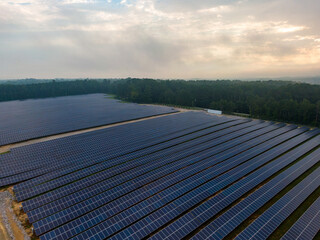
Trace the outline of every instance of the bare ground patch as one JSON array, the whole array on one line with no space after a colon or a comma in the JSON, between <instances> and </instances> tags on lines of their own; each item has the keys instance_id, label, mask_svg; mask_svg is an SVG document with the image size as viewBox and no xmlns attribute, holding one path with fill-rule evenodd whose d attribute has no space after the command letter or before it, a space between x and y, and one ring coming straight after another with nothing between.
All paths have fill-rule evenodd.
<instances>
[{"instance_id":1,"label":"bare ground patch","mask_svg":"<svg viewBox=\"0 0 320 240\"><path fill-rule=\"evenodd\" d=\"M21 207L21 203L16 203L12 194L12 186L11 188L0 191L0 239L9 240L25 240L36 239L32 232L32 227L29 223L28 219L25 213L24 214Z\"/></svg>"}]
</instances>

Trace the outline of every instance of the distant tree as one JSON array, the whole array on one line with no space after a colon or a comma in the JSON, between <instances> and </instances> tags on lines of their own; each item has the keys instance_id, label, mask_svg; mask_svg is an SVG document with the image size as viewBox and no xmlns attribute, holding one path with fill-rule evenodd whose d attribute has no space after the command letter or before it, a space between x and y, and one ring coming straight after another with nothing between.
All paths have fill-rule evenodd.
<instances>
[{"instance_id":1,"label":"distant tree","mask_svg":"<svg viewBox=\"0 0 320 240\"><path fill-rule=\"evenodd\" d=\"M82 94L95 93L107 93L114 94L120 99L140 103L150 103L169 104L185 106L218 109L232 114L232 112L250 114L251 117L279 121L291 122L319 126L320 122L320 85L314 85L280 81L256 81L250 82L222 80L216 81L186 81L178 80L174 81L166 80L140 79L129 78L125 79L115 80L110 79L96 80L56 81L47 81L35 84L36 80L32 80L32 84L0 84L0 101L20 100L31 98L40 98Z\"/></svg>"},{"instance_id":2,"label":"distant tree","mask_svg":"<svg viewBox=\"0 0 320 240\"><path fill-rule=\"evenodd\" d=\"M319 121L320 115L320 100L318 100L316 104L316 113L315 124L316 126L320 126L320 119Z\"/></svg>"}]
</instances>

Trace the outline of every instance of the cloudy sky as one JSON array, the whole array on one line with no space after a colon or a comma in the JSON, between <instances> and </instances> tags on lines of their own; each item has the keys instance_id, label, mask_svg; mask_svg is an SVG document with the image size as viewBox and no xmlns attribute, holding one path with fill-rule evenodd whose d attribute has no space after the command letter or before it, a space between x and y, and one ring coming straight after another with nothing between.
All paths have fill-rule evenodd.
<instances>
[{"instance_id":1,"label":"cloudy sky","mask_svg":"<svg viewBox=\"0 0 320 240\"><path fill-rule=\"evenodd\" d=\"M205 78L209 79L296 76L320 76L320 0L244 0L240 1L230 0L16 0L0 0L0 79L33 77L37 78L74 77L141 77L164 78Z\"/></svg>"}]
</instances>

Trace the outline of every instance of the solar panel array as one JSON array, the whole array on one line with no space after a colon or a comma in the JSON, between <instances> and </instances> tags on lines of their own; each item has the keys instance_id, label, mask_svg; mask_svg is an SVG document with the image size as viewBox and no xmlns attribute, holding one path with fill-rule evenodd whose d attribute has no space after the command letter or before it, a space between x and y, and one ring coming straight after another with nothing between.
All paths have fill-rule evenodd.
<instances>
[{"instance_id":1,"label":"solar panel array","mask_svg":"<svg viewBox=\"0 0 320 240\"><path fill-rule=\"evenodd\" d=\"M310 207L299 219L289 230L282 238L283 240L302 239L313 239L320 230L320 196Z\"/></svg>"},{"instance_id":2,"label":"solar panel array","mask_svg":"<svg viewBox=\"0 0 320 240\"><path fill-rule=\"evenodd\" d=\"M82 129L136 119L168 113L176 112L177 111L169 107L155 106L148 106L129 103L124 104L115 99L108 99L106 95L102 94L91 94L87 95L71 96L44 99L4 102L0 103L0 135L0 146L31 139Z\"/></svg>"},{"instance_id":3,"label":"solar panel array","mask_svg":"<svg viewBox=\"0 0 320 240\"><path fill-rule=\"evenodd\" d=\"M312 173L296 186L289 192L273 205L258 218L252 223L242 232L238 235L236 239L266 239L296 208L314 191L319 187L320 183L320 168Z\"/></svg>"},{"instance_id":4,"label":"solar panel array","mask_svg":"<svg viewBox=\"0 0 320 240\"><path fill-rule=\"evenodd\" d=\"M266 239L310 196L319 189L320 179L320 130L279 123L233 117L213 116L198 112L185 112L109 128L40 143L13 149L11 153L0 156L0 160L4 167L0 171L0 186L13 184L17 200L22 202L22 206L40 239L140 239L144 238L159 239L221 239L228 236L266 204L308 171L307 176L260 215L235 237L239 239ZM283 237L288 240L302 232L300 237L313 236L319 231L319 212L315 210L319 207L319 199L310 208Z\"/></svg>"}]
</instances>

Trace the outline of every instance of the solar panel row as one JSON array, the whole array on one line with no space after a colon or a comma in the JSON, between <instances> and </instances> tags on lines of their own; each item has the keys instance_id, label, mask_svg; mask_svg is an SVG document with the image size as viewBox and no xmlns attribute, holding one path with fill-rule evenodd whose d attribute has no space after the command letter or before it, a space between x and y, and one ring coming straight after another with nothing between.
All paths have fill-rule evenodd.
<instances>
[{"instance_id":1,"label":"solar panel row","mask_svg":"<svg viewBox=\"0 0 320 240\"><path fill-rule=\"evenodd\" d=\"M239 240L258 239L265 239L286 219L306 198L314 191L320 186L320 168L318 168L314 171L302 181L280 199L261 215L253 222L242 232L235 238Z\"/></svg>"},{"instance_id":2,"label":"solar panel row","mask_svg":"<svg viewBox=\"0 0 320 240\"><path fill-rule=\"evenodd\" d=\"M320 230L320 196L308 209L298 220L287 232L281 239L286 240L290 240L294 239L298 240L307 239L313 239Z\"/></svg>"},{"instance_id":3,"label":"solar panel row","mask_svg":"<svg viewBox=\"0 0 320 240\"><path fill-rule=\"evenodd\" d=\"M146 177L145 175L141 177L141 185L143 185L151 181L149 180L151 179L146 179ZM163 169L159 169L158 172L163 175L165 175L166 172L172 172L173 170L167 167L165 171L166 171L165 173ZM182 164L187 165L188 161L187 161L188 159L186 158L184 158L182 162ZM123 191L127 189L122 188L125 186L119 186L121 187L117 187L125 193L127 191ZM152 176L155 174L151 172L149 175L154 178L158 177L156 176ZM181 168L181 164L174 168L174 170ZM101 202L101 196L97 196L97 200L99 201L100 200ZM104 194L109 198L110 198L110 196L107 191L107 193ZM130 187L131 186L130 182L129 182L126 184ZM189 159L195 161L194 158L194 157L189 158ZM209 164L214 164L214 162L209 162ZM89 207L85 205L87 204L83 204L83 206L87 207ZM90 205L96 207L96 205L92 204ZM92 202L92 200L88 200L88 202ZM137 181L135 185L139 184L138 183ZM182 172L184 173L184 169ZM35 201L37 200L36 198Z\"/></svg>"},{"instance_id":4,"label":"solar panel row","mask_svg":"<svg viewBox=\"0 0 320 240\"><path fill-rule=\"evenodd\" d=\"M6 159L7 154L5 154L3 158L4 164L4 168L1 172L0 185L5 185L26 179L35 177L45 173L53 169L62 167L65 168L66 164L70 164L77 165L77 167L84 167L88 164L93 164L96 162L106 160L107 157L114 157L120 154L124 154L130 152L150 146L153 142L157 143L158 142L165 141L172 138L167 136L167 132L163 134L163 129L160 128L157 135L156 133L152 134L152 139L145 139L143 134L139 136L141 140L140 141L134 140L128 144L120 145L119 148L111 148L104 146L110 142L113 142L115 138L109 138L109 131L104 130L100 130L105 133L101 141L92 142L92 144L87 144L87 147L82 147L74 146L73 150L68 147L74 144L69 144L68 139L73 139L76 137L65 138L66 142L64 142L60 139L58 139L60 148L56 151L46 155L41 153L43 144L36 150L30 150L29 152L37 151L40 155L38 157L31 154L25 154L26 151L19 151L19 155L15 152L8 154L10 158ZM172 130L175 130L177 123L182 117L176 118L174 115L169 117L177 120L172 125ZM211 120L211 125L219 124L223 121L218 117L215 122ZM198 119L197 114L194 115L186 114L185 117L190 116L192 122L192 120ZM47 142L47 148L50 148L51 144L56 142L56 140ZM14 165L14 167L9 168L5 167L12 161ZM29 168L30 164L28 160L34 161L34 167ZM208 116L203 117L203 121L208 122ZM117 132L122 126L116 128L112 130ZM152 122L156 124L160 121L150 120ZM28 149L29 145L25 147L20 147L23 149ZM181 132L173 134L180 136ZM67 154L64 154L63 149L66 149ZM17 163L17 159L21 159L21 162ZM13 175L10 177L5 177L9 174ZM88 134L80 134L83 135L92 135L92 133ZM22 163L27 160L27 164ZM199 129L199 123L198 126L195 130ZM125 136L124 132L121 136ZM99 150L96 146L100 146ZM91 149L89 153L88 147ZM81 165L81 161L85 162ZM138 125L142 128L144 126ZM100 147L103 149L99 151ZM161 138L162 135L166 136ZM146 140L150 140L147 143ZM27 166L26 170L24 166ZM12 160L14 157L15 161ZM19 189L18 185L17 192Z\"/></svg>"},{"instance_id":5,"label":"solar panel row","mask_svg":"<svg viewBox=\"0 0 320 240\"><path fill-rule=\"evenodd\" d=\"M169 225L154 235L151 239L176 239L185 237L207 222L226 207L254 188L277 172L278 170L287 166L314 148L320 145L320 137L317 137L285 154L276 160L264 166L233 185L227 188L217 195L207 200L197 207L191 210L178 219L177 219Z\"/></svg>"},{"instance_id":6,"label":"solar panel row","mask_svg":"<svg viewBox=\"0 0 320 240\"><path fill-rule=\"evenodd\" d=\"M13 149L11 153L1 156L0 161L6 165L0 172L0 185L23 181L14 187L17 199L24 200L23 207L35 229L36 234L42 239L134 239L149 238L156 239L207 238L222 239L234 230L243 222L297 178L320 161L320 130L261 121L228 117L216 117L197 112L187 112L133 123ZM237 237L241 239L251 237L259 239L268 237L319 185L318 172L314 172L268 209ZM305 236L316 233L315 224L306 225L306 221L317 218L316 214L306 213L305 220L300 220L300 228L306 227ZM289 232L294 232L295 224Z\"/></svg>"},{"instance_id":7,"label":"solar panel row","mask_svg":"<svg viewBox=\"0 0 320 240\"><path fill-rule=\"evenodd\" d=\"M221 239L226 236L238 226L252 214L256 211L266 203L273 197L297 178L301 175L307 170L320 161L320 149L319 149L309 155L305 158L297 163L274 178L240 202L234 206L226 212L217 218L209 224L193 237L192 239L203 239L212 238Z\"/></svg>"},{"instance_id":8,"label":"solar panel row","mask_svg":"<svg viewBox=\"0 0 320 240\"><path fill-rule=\"evenodd\" d=\"M48 183L47 180L45 185L39 185L36 189L34 188L30 189L30 188L18 191L17 196L18 199L25 199L31 197L58 187L74 181L80 178L94 174L102 171L114 166L125 163L127 167L131 166L127 163L132 159L135 159L150 153L150 152L159 151L160 148L167 149L170 145L175 143L171 141L172 142L167 142L159 145L153 146L152 144L151 148L145 148L140 151L135 152L124 155L119 153L120 157L116 158L109 158L107 155L105 159L98 158L97 162L95 158L89 158L89 162L84 169L81 168L80 170L69 174L65 176L54 180ZM180 141L180 140L184 141L186 139L177 139L173 141ZM95 164L91 166L88 164L90 164Z\"/></svg>"},{"instance_id":9,"label":"solar panel row","mask_svg":"<svg viewBox=\"0 0 320 240\"><path fill-rule=\"evenodd\" d=\"M0 146L12 143L45 136L81 129L141 118L149 116L153 116L166 113L171 113L176 111L169 107L151 106L132 104L123 104L116 100L106 98L104 94L89 94L91 95L73 96L34 100L16 101L4 102L0 103L0 112L7 113L0 116L0 124L2 128L0 131Z\"/></svg>"},{"instance_id":10,"label":"solar panel row","mask_svg":"<svg viewBox=\"0 0 320 240\"><path fill-rule=\"evenodd\" d=\"M253 160L242 166L240 166L224 175L229 175L225 181L220 179L223 179L223 175L215 180L220 182L212 186L214 190L210 192L210 184L204 185L202 189L198 188L195 192L199 195L196 195L192 192L189 193L184 197L173 202L169 205L163 208L158 212L158 216L157 220L151 221L156 215L156 213L154 213L148 217L137 223L125 230L124 230L112 237L112 239L122 239L127 237L130 238L141 238L145 237L153 231L160 227L164 224L169 220L173 220L177 215L189 210L190 206L192 206L198 203L205 198L213 195L223 187L227 186L229 184L233 181L235 181L242 177L247 173L253 170L258 165L255 162L256 159ZM128 232L132 232L132 234L128 235ZM251 163L254 162L254 164Z\"/></svg>"},{"instance_id":11,"label":"solar panel row","mask_svg":"<svg viewBox=\"0 0 320 240\"><path fill-rule=\"evenodd\" d=\"M159 193L152 198L148 198L148 199L131 208L108 220L106 219L107 213L112 214L108 217L111 217L114 211L108 210L112 207L106 205L104 208L95 210L97 213L93 212L89 213L96 216L93 220L90 216L89 221L85 219L87 216L82 217L75 220L77 227L80 223L88 225L87 227L98 223L105 219L105 220L102 224L105 230L104 233L116 231L116 229L112 229L115 218L122 219L123 217L122 224L127 224L141 215L137 212L141 207L141 211L146 211L145 208L149 211L154 210L173 200L183 194L214 178L216 176L246 161L257 154L261 151L263 152L263 147L259 146L259 148L256 148L256 152L251 150L249 154L245 152L223 164L220 168L209 168L189 178L186 181L182 182L179 176L180 182L172 187L165 190ZM295 130L285 136L278 137L278 139L272 139L272 142L264 143L266 150L277 144L290 136L290 134L293 136L301 133L300 130ZM42 226L55 224L55 219L58 224L59 222L58 212L57 216L52 215L52 218L42 220L34 224L36 229L41 229ZM75 222L71 222L64 225L71 230L68 232L58 228L53 231L58 235L62 233L63 238L69 236L67 234L74 230L72 224ZM74 216L73 212L82 213L79 209L74 209L69 211L70 215L66 212L62 214L64 219L72 220L65 216ZM89 210L89 201L82 205L84 210ZM185 200L178 203L174 205L177 206L181 205L186 199ZM97 201L91 206L97 207L98 203ZM230 172L222 177L227 178L230 174ZM104 217L103 219L98 213L98 212L101 212ZM94 229L102 228L98 224ZM121 223L117 220L116 222L117 227ZM115 208L119 208L119 204L115 204ZM231 155L228 152L224 157ZM202 191L197 190L202 193L206 188L202 189ZM215 181L220 182L221 178ZM120 199L121 203L125 200ZM96 200L100 201L101 197ZM130 222L126 222L129 218ZM63 223L60 219L60 224ZM238 174L238 171L234 172ZM147 206L143 205L147 204ZM127 205L123 207L127 207Z\"/></svg>"},{"instance_id":12,"label":"solar panel row","mask_svg":"<svg viewBox=\"0 0 320 240\"><path fill-rule=\"evenodd\" d=\"M64 167L63 171L57 171L53 173L44 175L44 176L36 178L31 181L29 181L18 185L16 186L20 188L24 188L30 185L39 184L43 182L70 172L79 169L79 166L74 166L76 167L68 168L67 172ZM184 150L188 147L192 146L191 143L192 141L193 145L198 145L202 141L204 141L203 138L196 140L190 140L190 138L195 136L190 134L185 138L180 138L180 143L174 143L176 144L174 149L172 149L170 145L167 150L167 151L164 150L160 152L157 153L158 157L164 155L164 152L167 153L175 151L176 152ZM236 126L235 125L240 122L230 122L232 123L227 123L220 126L216 126L213 130L213 128L210 129L211 132L208 134L211 134L216 131L220 129L223 129L232 126L234 126L232 129L226 129L223 133L228 134L229 134L238 129L247 128L242 131L249 131L251 130L247 127L249 126L257 124L257 122L250 122ZM210 135L208 139L214 139L219 137L222 133L223 132L218 132L220 133L216 133L212 138ZM147 155L142 158L146 158L149 156ZM203 134L204 130L200 132ZM241 132L237 132L238 135ZM207 141L209 140L204 140ZM184 142L187 141L189 142ZM163 149L163 144L162 147Z\"/></svg>"},{"instance_id":13,"label":"solar panel row","mask_svg":"<svg viewBox=\"0 0 320 240\"><path fill-rule=\"evenodd\" d=\"M156 168L163 167L169 168L171 166L167 164L170 164L182 159L182 163L184 162L189 158L198 152L199 152L199 148L190 147L190 148L185 150L178 154L177 152L173 152L167 157L162 155L161 161L154 161L153 156L146 156L147 163L151 163L144 168L139 165L139 169L135 168L131 170L126 172L126 175L122 178L120 182L116 180L116 184L127 181L137 176L141 176L141 178L145 178L144 177L143 173L147 173L153 169L160 172L163 170ZM81 186L82 190L82 195L78 192L75 194L76 198L73 198L73 195L69 195L64 199L61 200L61 201L65 207L69 201L74 203L77 198L83 200L83 196L87 197L91 196L90 188L88 189L89 184L97 183L94 181L97 175L99 181L104 180L104 178L101 178L101 174L99 173L95 176L91 176L83 181L84 187ZM217 139L214 143L214 145L208 145L206 144L204 149L210 149L210 153L213 154L213 150L216 153L223 151L233 146L237 143L239 143L240 139L237 139L237 141L229 142L214 149L212 149L213 146L225 141L220 140ZM92 190L93 195L109 188L112 180L110 177L107 181L101 182L97 186L97 184L93 185ZM59 203L55 202L51 204L55 209L59 207ZM141 164L144 162L140 159L136 163ZM32 217L32 213L29 214L31 222ZM240 133L240 131L230 135L234 135ZM36 211L40 212L41 211L38 207ZM176 167L182 167L181 163ZM67 194L72 191L66 190ZM77 184L79 187L81 179ZM36 203L39 203L39 199L37 199ZM75 185L72 190L76 189ZM203 145L201 145L201 149L203 149ZM48 205L46 205L46 209L48 209ZM159 159L157 155L156 160ZM174 160L174 162L171 161ZM40 199L43 200L43 198Z\"/></svg>"},{"instance_id":14,"label":"solar panel row","mask_svg":"<svg viewBox=\"0 0 320 240\"><path fill-rule=\"evenodd\" d=\"M141 160L138 162L134 162L132 163L124 161L121 165L114 164L116 165L111 169L109 169L113 171L116 169L130 169L134 167L139 166L146 162L148 162L150 153L149 155L144 156L139 158ZM162 153L164 152L171 153L175 150L183 151L185 146L183 146L187 144L182 144L181 148L180 149L176 149L178 148L177 146L174 150L170 149L167 149L167 151L163 151L162 150L161 155L159 151L157 154L153 154L153 156L155 155L159 158L160 157L167 156ZM41 178L41 180L42 182L47 181L55 177L57 175L53 173L54 174L49 174L46 175L45 174L46 178ZM131 160L127 157L123 157L120 159L127 159ZM68 171L64 171L64 173L69 172L69 169ZM104 173L102 172L98 174L101 175ZM73 171L76 168L72 168ZM39 182L39 180L37 184L41 183ZM111 164L108 165L112 166ZM124 163L125 165L122 164ZM118 160L117 158L116 160ZM52 176L53 175L55 176Z\"/></svg>"},{"instance_id":15,"label":"solar panel row","mask_svg":"<svg viewBox=\"0 0 320 240\"><path fill-rule=\"evenodd\" d=\"M106 143L108 148L113 148L120 143L125 143L133 145L139 140L141 144L147 140L166 136L168 131L171 132L175 127L181 130L191 127L205 128L207 124L212 124L212 121L209 122L208 116L203 117L203 114L200 122L196 124L194 122L201 119L198 118L199 114L188 114L181 116L180 114L171 116L164 119L164 125L160 125L158 130L151 127L161 122L160 119L154 119L146 122L144 127L142 123L135 123L128 125L119 126L115 128L106 129L95 132L91 132L75 136L37 144L30 145L26 147L14 148L10 154L2 156L2 159L6 164L0 173L2 177L8 176L11 172L16 175L19 171L40 168L48 163L46 162L41 162L46 160L44 156L48 157L52 155L57 157L61 156L66 160L68 156L72 156L74 155L73 151L77 150L76 152L79 156L79 152L88 154L88 152L93 151L92 147L94 143L97 148L106 148ZM11 167L17 165L17 159L19 159L19 163L24 162L29 163L13 170ZM182 120L188 116L192 117L193 121ZM216 121L223 122L223 119L218 118ZM168 121L167 125L165 120L171 120L171 125ZM178 125L178 121L181 121L180 128ZM179 130L176 134L180 135ZM199 127L202 123L204 126ZM185 123L189 122L189 126Z\"/></svg>"},{"instance_id":16,"label":"solar panel row","mask_svg":"<svg viewBox=\"0 0 320 240\"><path fill-rule=\"evenodd\" d=\"M62 139L57 139L54 141L50 141L50 148L47 142L34 144L25 148L21 147L12 149L12 153L16 153L39 154L39 152L30 152L30 150L37 150L40 146L44 154L53 153L57 150L56 148L61 146L62 143L71 143L73 144L67 147L73 148L82 146L83 147L87 147L79 140L85 140L89 145L96 141L107 140L113 140L112 142L108 142L108 145L111 144L119 143L120 139L125 142L131 141L140 137L143 135L145 139L149 137L153 134L158 132L158 136L166 136L169 130L171 134L179 132L179 129L186 129L201 125L202 124L209 124L209 120L212 124L207 115L205 118L202 114L188 114L184 113L182 118L181 114L169 116L171 118L158 118L151 121L147 121L142 124L142 122L136 122L129 125L124 125L113 128L109 128L101 130L97 132L90 132L83 134L75 136ZM158 122L161 132L157 129L149 128ZM178 131L172 132L173 125L177 125ZM194 121L189 121L185 119L188 116L192 117ZM181 121L180 128L175 120ZM216 119L223 121L223 118ZM28 163L31 160L33 159L28 159ZM201 119L198 118L202 115ZM163 124L159 124L162 122L163 120ZM200 123L196 123L197 120ZM61 151L67 151L62 149ZM145 124L145 128L143 127Z\"/></svg>"}]
</instances>

